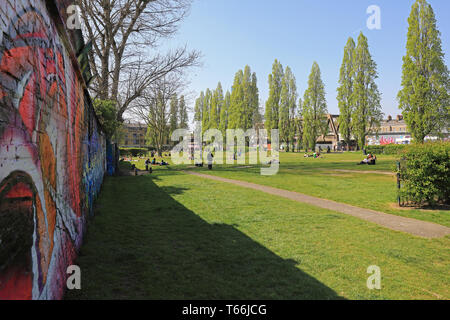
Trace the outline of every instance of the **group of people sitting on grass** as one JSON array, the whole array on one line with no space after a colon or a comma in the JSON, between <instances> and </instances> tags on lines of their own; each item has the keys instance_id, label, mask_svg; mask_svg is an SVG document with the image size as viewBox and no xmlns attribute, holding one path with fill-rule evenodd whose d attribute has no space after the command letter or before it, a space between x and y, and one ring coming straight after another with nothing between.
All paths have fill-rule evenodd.
<instances>
[{"instance_id":1,"label":"group of people sitting on grass","mask_svg":"<svg viewBox=\"0 0 450 320\"><path fill-rule=\"evenodd\" d=\"M316 152L315 152L311 155L306 152L304 155L304 158L311 158L309 157L315 158L313 159L320 158L321 156L321 155L320 151Z\"/></svg>"},{"instance_id":2,"label":"group of people sitting on grass","mask_svg":"<svg viewBox=\"0 0 450 320\"><path fill-rule=\"evenodd\" d=\"M153 157L153 160L147 159L145 162L146 171L148 171L148 169L151 165L155 165L166 166L170 164L166 162L162 158L161 162L157 162L155 157L154 159Z\"/></svg>"},{"instance_id":3,"label":"group of people sitting on grass","mask_svg":"<svg viewBox=\"0 0 450 320\"><path fill-rule=\"evenodd\" d=\"M377 160L376 156L370 153L369 153L366 158L361 161L358 165L375 165Z\"/></svg>"}]
</instances>

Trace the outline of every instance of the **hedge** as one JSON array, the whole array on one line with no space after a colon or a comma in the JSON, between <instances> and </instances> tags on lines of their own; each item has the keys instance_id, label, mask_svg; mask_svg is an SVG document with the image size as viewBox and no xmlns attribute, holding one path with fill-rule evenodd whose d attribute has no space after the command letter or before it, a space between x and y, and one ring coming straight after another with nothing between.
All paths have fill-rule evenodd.
<instances>
[{"instance_id":1,"label":"hedge","mask_svg":"<svg viewBox=\"0 0 450 320\"><path fill-rule=\"evenodd\" d=\"M394 155L398 154L404 150L409 145L389 144L387 145L376 145L366 146L365 148L367 152L367 153L378 154Z\"/></svg>"},{"instance_id":2,"label":"hedge","mask_svg":"<svg viewBox=\"0 0 450 320\"><path fill-rule=\"evenodd\" d=\"M404 149L401 155L401 166L399 172L402 183L402 187L400 191L400 196L412 203L418 205L450 204L450 142L434 142L432 143L426 143L422 145L411 145Z\"/></svg>"},{"instance_id":3,"label":"hedge","mask_svg":"<svg viewBox=\"0 0 450 320\"><path fill-rule=\"evenodd\" d=\"M123 156L130 156L134 157L146 155L148 153L148 149L146 148L120 148L120 155Z\"/></svg>"}]
</instances>

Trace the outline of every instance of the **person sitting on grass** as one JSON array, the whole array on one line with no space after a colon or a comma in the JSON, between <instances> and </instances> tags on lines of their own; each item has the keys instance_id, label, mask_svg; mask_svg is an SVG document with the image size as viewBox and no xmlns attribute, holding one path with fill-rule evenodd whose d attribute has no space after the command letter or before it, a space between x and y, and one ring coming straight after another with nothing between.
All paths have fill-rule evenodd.
<instances>
[{"instance_id":1,"label":"person sitting on grass","mask_svg":"<svg viewBox=\"0 0 450 320\"><path fill-rule=\"evenodd\" d=\"M156 158L153 158L152 163L152 165L156 165Z\"/></svg>"},{"instance_id":2,"label":"person sitting on grass","mask_svg":"<svg viewBox=\"0 0 450 320\"><path fill-rule=\"evenodd\" d=\"M366 158L361 161L361 162L357 164L360 165L375 165L376 161L376 157L374 156L370 153L369 153Z\"/></svg>"}]
</instances>

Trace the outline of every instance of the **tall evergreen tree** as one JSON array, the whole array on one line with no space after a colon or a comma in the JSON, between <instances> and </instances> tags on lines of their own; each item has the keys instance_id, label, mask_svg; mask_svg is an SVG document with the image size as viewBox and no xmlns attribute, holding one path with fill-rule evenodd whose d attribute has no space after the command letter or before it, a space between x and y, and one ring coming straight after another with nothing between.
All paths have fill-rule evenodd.
<instances>
[{"instance_id":1,"label":"tall evergreen tree","mask_svg":"<svg viewBox=\"0 0 450 320\"><path fill-rule=\"evenodd\" d=\"M324 130L327 125L326 113L328 113L325 95L325 90L323 82L321 78L321 73L318 64L314 62L309 76L308 87L304 94L303 111L302 109L303 117L303 138L305 145L311 149L315 149L317 139Z\"/></svg>"},{"instance_id":2,"label":"tall evergreen tree","mask_svg":"<svg viewBox=\"0 0 450 320\"><path fill-rule=\"evenodd\" d=\"M406 54L403 58L402 88L398 94L399 105L409 129L415 141L422 143L427 135L431 133L438 133L449 126L450 120L450 82L448 69L444 61L444 55L441 45L440 33L437 28L435 16L431 5L425 0L417 0L413 5L408 21L409 27L407 35Z\"/></svg>"},{"instance_id":3,"label":"tall evergreen tree","mask_svg":"<svg viewBox=\"0 0 450 320\"><path fill-rule=\"evenodd\" d=\"M270 136L270 129L278 129L279 121L279 111L281 92L282 86L283 72L283 68L281 64L278 60L275 60L272 67L272 72L269 76L269 97L266 103L265 118L265 127L268 131Z\"/></svg>"},{"instance_id":4,"label":"tall evergreen tree","mask_svg":"<svg viewBox=\"0 0 450 320\"><path fill-rule=\"evenodd\" d=\"M361 32L358 38L358 43L354 53L353 60L354 80L351 101L354 107L352 115L352 126L354 135L358 141L358 145L361 149L364 148L366 137L374 126L378 124L382 117L381 107L380 102L381 98L375 80L378 76L376 63L372 59L369 50L367 38Z\"/></svg>"},{"instance_id":5,"label":"tall evergreen tree","mask_svg":"<svg viewBox=\"0 0 450 320\"><path fill-rule=\"evenodd\" d=\"M187 108L184 95L181 95L180 99L179 100L179 122L178 127L183 129L187 129L188 127L188 115Z\"/></svg>"},{"instance_id":6,"label":"tall evergreen tree","mask_svg":"<svg viewBox=\"0 0 450 320\"><path fill-rule=\"evenodd\" d=\"M178 101L177 94L174 94L171 99L170 106L169 128L169 137L171 136L173 132L177 129L178 125Z\"/></svg>"},{"instance_id":7,"label":"tall evergreen tree","mask_svg":"<svg viewBox=\"0 0 450 320\"><path fill-rule=\"evenodd\" d=\"M354 78L353 59L355 48L355 41L350 36L344 49L344 55L340 71L339 83L337 101L338 99L338 106L340 111L339 122L339 130L342 137L346 144L348 151L352 135L352 119L353 109L352 98Z\"/></svg>"}]
</instances>

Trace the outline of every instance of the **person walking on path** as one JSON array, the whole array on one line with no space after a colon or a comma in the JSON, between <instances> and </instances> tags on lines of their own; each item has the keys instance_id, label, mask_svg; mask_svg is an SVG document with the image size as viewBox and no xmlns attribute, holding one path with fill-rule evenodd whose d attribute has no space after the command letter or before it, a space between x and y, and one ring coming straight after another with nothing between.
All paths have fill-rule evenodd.
<instances>
[{"instance_id":1,"label":"person walking on path","mask_svg":"<svg viewBox=\"0 0 450 320\"><path fill-rule=\"evenodd\" d=\"M208 165L208 169L211 170L212 170L213 158L214 157L212 153L210 151L207 156Z\"/></svg>"}]
</instances>

